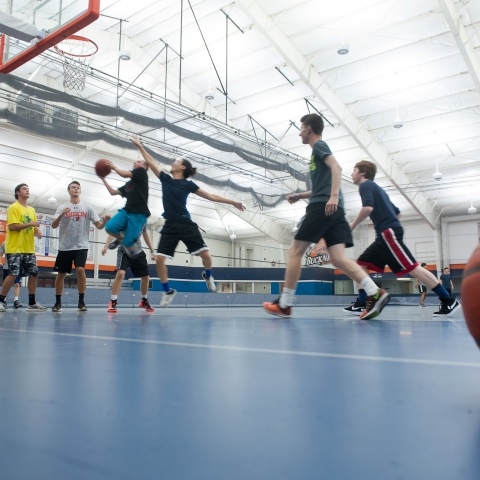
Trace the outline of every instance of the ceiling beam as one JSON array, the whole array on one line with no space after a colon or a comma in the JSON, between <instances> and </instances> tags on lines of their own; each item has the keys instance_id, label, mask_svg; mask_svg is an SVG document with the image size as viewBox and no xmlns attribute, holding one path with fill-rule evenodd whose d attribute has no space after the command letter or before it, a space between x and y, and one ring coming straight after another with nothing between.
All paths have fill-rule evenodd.
<instances>
[{"instance_id":1,"label":"ceiling beam","mask_svg":"<svg viewBox=\"0 0 480 480\"><path fill-rule=\"evenodd\" d=\"M437 0L440 7L460 52L478 92L480 94L480 62L474 49L473 45L465 27L463 24L460 14L457 10L453 0Z\"/></svg>"},{"instance_id":2,"label":"ceiling beam","mask_svg":"<svg viewBox=\"0 0 480 480\"><path fill-rule=\"evenodd\" d=\"M371 161L373 161L400 193L412 206L427 224L434 230L435 218L434 212L428 212L432 206L424 194L419 191L414 199L401 188L399 184L411 184L411 181L401 170L384 146L379 143L363 124L348 108L329 86L326 81L314 68L283 32L276 26L274 22L255 0L237 0L235 5L243 11L253 23L256 29L263 34L268 41L283 58L290 67L295 71L302 81L310 90L327 108Z\"/></svg>"}]
</instances>

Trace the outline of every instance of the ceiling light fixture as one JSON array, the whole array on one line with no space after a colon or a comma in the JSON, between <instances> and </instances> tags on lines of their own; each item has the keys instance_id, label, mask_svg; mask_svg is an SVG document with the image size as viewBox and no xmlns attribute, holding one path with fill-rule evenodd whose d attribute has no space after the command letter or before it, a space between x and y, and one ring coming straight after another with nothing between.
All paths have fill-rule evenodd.
<instances>
[{"instance_id":1,"label":"ceiling light fixture","mask_svg":"<svg viewBox=\"0 0 480 480\"><path fill-rule=\"evenodd\" d=\"M57 200L53 197L53 193L52 196L47 200L49 204L56 204L57 202Z\"/></svg>"},{"instance_id":2,"label":"ceiling light fixture","mask_svg":"<svg viewBox=\"0 0 480 480\"><path fill-rule=\"evenodd\" d=\"M473 215L474 214L478 211L477 210L473 205L473 200L471 200L471 207L467 210L469 214Z\"/></svg>"},{"instance_id":3,"label":"ceiling light fixture","mask_svg":"<svg viewBox=\"0 0 480 480\"><path fill-rule=\"evenodd\" d=\"M399 114L399 110L397 106L397 117L393 123L393 127L397 129L402 128L404 125L403 121L401 120Z\"/></svg>"},{"instance_id":4,"label":"ceiling light fixture","mask_svg":"<svg viewBox=\"0 0 480 480\"><path fill-rule=\"evenodd\" d=\"M438 181L442 179L443 177L442 173L439 172L438 167L438 161L437 163L437 169L435 173L433 174L433 178Z\"/></svg>"}]
</instances>

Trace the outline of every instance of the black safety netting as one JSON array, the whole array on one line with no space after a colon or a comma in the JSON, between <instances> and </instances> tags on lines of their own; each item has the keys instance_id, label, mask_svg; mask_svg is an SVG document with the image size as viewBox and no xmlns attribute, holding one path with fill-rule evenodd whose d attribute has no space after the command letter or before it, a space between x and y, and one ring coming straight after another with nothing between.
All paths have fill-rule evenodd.
<instances>
[{"instance_id":1,"label":"black safety netting","mask_svg":"<svg viewBox=\"0 0 480 480\"><path fill-rule=\"evenodd\" d=\"M25 101L22 108L36 110L39 101L68 105L78 111L87 114L83 123L78 119L78 115L71 111L71 116L65 108L60 116L63 121L59 121L58 110L52 109L50 116L45 109L41 117L14 111L8 108L0 109L0 118L15 125L43 136L47 136L79 143L83 142L102 141L122 149L133 150L138 148L128 140L117 135L115 129L110 126L106 129L101 122L89 121L88 114L100 117L121 117L133 124L154 129L165 129L174 134L192 141L200 142L218 151L234 154L246 162L266 170L286 173L297 181L302 183L307 187L296 191L303 191L310 186L309 174L289 165L288 161L282 161L272 158L271 151L268 156L259 154L238 146L232 142L222 141L177 125L163 118L155 118L127 111L119 107L113 107L82 98L33 82L11 75L0 74L0 83L13 89L8 94L10 100L26 99L33 103L25 108ZM273 207L285 200L288 193L272 194L259 193L252 188L243 186L231 180L217 180L197 172L194 179L217 188L229 188L239 192L252 194L255 205L262 207ZM174 160L175 155L163 154L144 144L148 153L159 163L170 165ZM199 155L191 155L198 164ZM188 154L181 157L188 158ZM236 173L234 166L232 172Z\"/></svg>"}]
</instances>

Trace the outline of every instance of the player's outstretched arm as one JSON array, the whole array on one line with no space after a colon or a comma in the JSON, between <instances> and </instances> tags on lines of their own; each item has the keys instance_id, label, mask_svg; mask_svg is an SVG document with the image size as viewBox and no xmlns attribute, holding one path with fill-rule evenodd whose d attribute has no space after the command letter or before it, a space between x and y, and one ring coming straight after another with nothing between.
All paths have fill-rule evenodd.
<instances>
[{"instance_id":1,"label":"player's outstretched arm","mask_svg":"<svg viewBox=\"0 0 480 480\"><path fill-rule=\"evenodd\" d=\"M104 177L100 177L110 194L110 195L114 196L116 195L120 195L120 191L110 186Z\"/></svg>"},{"instance_id":2,"label":"player's outstretched arm","mask_svg":"<svg viewBox=\"0 0 480 480\"><path fill-rule=\"evenodd\" d=\"M111 218L111 216L107 215L105 216L104 216L103 220L100 220L94 223L95 227L99 230L105 229L104 228L106 224Z\"/></svg>"},{"instance_id":3,"label":"player's outstretched arm","mask_svg":"<svg viewBox=\"0 0 480 480\"><path fill-rule=\"evenodd\" d=\"M135 136L131 138L132 143L134 143L140 151L145 161L153 173L158 177L163 169L160 168L151 156L145 149L141 143L137 136Z\"/></svg>"},{"instance_id":4,"label":"player's outstretched arm","mask_svg":"<svg viewBox=\"0 0 480 480\"><path fill-rule=\"evenodd\" d=\"M246 206L241 202L239 202L212 194L201 189L198 189L195 193L201 197L216 203L221 203L228 204L233 206L242 212L246 210Z\"/></svg>"}]
</instances>

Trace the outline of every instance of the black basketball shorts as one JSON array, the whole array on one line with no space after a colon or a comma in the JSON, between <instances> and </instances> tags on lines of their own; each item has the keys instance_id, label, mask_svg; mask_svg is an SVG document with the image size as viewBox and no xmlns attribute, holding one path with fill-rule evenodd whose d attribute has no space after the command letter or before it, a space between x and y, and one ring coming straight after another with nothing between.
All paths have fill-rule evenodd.
<instances>
[{"instance_id":1,"label":"black basketball shorts","mask_svg":"<svg viewBox=\"0 0 480 480\"><path fill-rule=\"evenodd\" d=\"M328 217L325 213L326 202L315 202L309 204L306 209L306 213L300 222L298 231L295 236L295 240L317 243L320 239L324 239L328 247L339 244L344 244L348 248L353 246L353 240L350 227L346 219L343 208L338 207L336 212Z\"/></svg>"},{"instance_id":2,"label":"black basketball shorts","mask_svg":"<svg viewBox=\"0 0 480 480\"><path fill-rule=\"evenodd\" d=\"M202 237L199 230L198 225L189 219L184 219L180 220L166 220L166 221L161 231L161 237L158 245L157 254L172 259L179 241L183 242L187 248L188 252L192 255L198 255L200 252L209 250Z\"/></svg>"},{"instance_id":3,"label":"black basketball shorts","mask_svg":"<svg viewBox=\"0 0 480 480\"><path fill-rule=\"evenodd\" d=\"M139 278L149 276L149 270L148 263L146 255L144 251L130 258L125 253L124 247L120 246L117 250L117 256L116 271L121 270L125 271L130 268L134 277Z\"/></svg>"},{"instance_id":4,"label":"black basketball shorts","mask_svg":"<svg viewBox=\"0 0 480 480\"><path fill-rule=\"evenodd\" d=\"M78 249L80 250L60 251L58 252L56 260L54 267L54 271L58 271L60 273L65 273L70 274L72 270L72 262L75 266L75 268L84 268L87 260L88 249Z\"/></svg>"},{"instance_id":5,"label":"black basketball shorts","mask_svg":"<svg viewBox=\"0 0 480 480\"><path fill-rule=\"evenodd\" d=\"M385 229L376 239L360 256L357 261L358 264L376 272L383 273L386 265L388 265L394 274L398 277L405 275L409 273L419 265L407 247L403 242L403 227Z\"/></svg>"}]
</instances>

